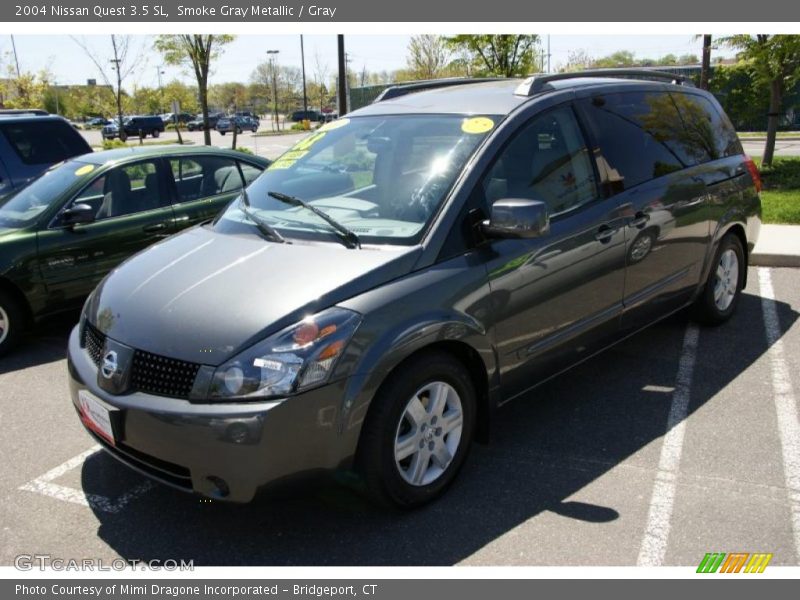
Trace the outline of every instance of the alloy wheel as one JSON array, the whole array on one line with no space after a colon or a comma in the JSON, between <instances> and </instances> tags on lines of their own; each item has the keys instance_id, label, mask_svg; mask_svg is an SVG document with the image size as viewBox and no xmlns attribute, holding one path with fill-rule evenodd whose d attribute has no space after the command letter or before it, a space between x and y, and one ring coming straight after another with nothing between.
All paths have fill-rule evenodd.
<instances>
[{"instance_id":1,"label":"alloy wheel","mask_svg":"<svg viewBox=\"0 0 800 600\"><path fill-rule=\"evenodd\" d=\"M455 389L450 385L441 381L435 381L420 388L409 400L404 410L397 427L394 446L395 462L401 477L408 483L415 486L425 486L435 481L442 476L450 465L458 450L462 435L464 414L461 399Z\"/></svg>"},{"instance_id":2,"label":"alloy wheel","mask_svg":"<svg viewBox=\"0 0 800 600\"><path fill-rule=\"evenodd\" d=\"M10 325L8 314L2 306L0 306L0 345L7 339Z\"/></svg>"},{"instance_id":3,"label":"alloy wheel","mask_svg":"<svg viewBox=\"0 0 800 600\"><path fill-rule=\"evenodd\" d=\"M724 312L729 308L734 299L738 289L739 281L739 263L737 254L733 249L727 248L720 256L715 275L713 296L715 305L717 309Z\"/></svg>"}]
</instances>

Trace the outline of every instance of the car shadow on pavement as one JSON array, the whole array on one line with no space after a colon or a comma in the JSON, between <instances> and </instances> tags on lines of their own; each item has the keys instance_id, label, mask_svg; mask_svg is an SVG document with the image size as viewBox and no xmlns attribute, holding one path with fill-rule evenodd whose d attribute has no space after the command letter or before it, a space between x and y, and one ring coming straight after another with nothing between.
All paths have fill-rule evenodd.
<instances>
[{"instance_id":1,"label":"car shadow on pavement","mask_svg":"<svg viewBox=\"0 0 800 600\"><path fill-rule=\"evenodd\" d=\"M474 445L469 460L449 492L436 502L418 511L402 512L375 507L349 488L329 484L294 496L261 500L242 506L211 502L157 485L114 514L94 507L99 524L98 536L125 560L192 560L197 565L451 565L463 560L529 519L546 512L595 524L597 535L631 506L598 506L569 498L664 434L687 320L683 313L666 320L547 383L498 412L489 445ZM760 298L751 292L743 294L737 315L727 326L701 329L701 345L689 410L690 415L728 385L767 351ZM102 494L114 483L112 473L122 470L127 481L144 482L108 456L99 454L84 462L82 478L84 492ZM783 332L789 329L799 316L786 303L775 302ZM661 442L646 449L657 461Z\"/></svg>"},{"instance_id":2,"label":"car shadow on pavement","mask_svg":"<svg viewBox=\"0 0 800 600\"><path fill-rule=\"evenodd\" d=\"M77 310L47 319L25 334L16 347L6 356L0 357L0 375L6 373L57 361L66 358L67 346L70 332L77 322L79 317Z\"/></svg>"}]
</instances>

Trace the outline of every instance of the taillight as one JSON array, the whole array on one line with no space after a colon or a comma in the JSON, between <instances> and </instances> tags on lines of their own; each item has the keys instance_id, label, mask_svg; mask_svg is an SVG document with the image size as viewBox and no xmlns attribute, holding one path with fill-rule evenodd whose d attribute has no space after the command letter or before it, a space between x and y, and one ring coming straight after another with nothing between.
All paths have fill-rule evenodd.
<instances>
[{"instance_id":1,"label":"taillight","mask_svg":"<svg viewBox=\"0 0 800 600\"><path fill-rule=\"evenodd\" d=\"M761 191L763 186L761 176L758 168L755 163L750 157L745 155L745 164L750 174L757 192Z\"/></svg>"}]
</instances>

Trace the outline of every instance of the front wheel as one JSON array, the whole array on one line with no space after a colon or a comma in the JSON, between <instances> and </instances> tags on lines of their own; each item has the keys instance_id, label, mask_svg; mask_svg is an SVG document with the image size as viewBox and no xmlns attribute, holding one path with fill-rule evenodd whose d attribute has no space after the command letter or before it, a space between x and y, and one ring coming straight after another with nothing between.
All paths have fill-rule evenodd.
<instances>
[{"instance_id":1,"label":"front wheel","mask_svg":"<svg viewBox=\"0 0 800 600\"><path fill-rule=\"evenodd\" d=\"M5 292L0 291L0 356L4 355L14 347L18 342L24 326L24 319L22 311L15 299Z\"/></svg>"},{"instance_id":2,"label":"front wheel","mask_svg":"<svg viewBox=\"0 0 800 600\"><path fill-rule=\"evenodd\" d=\"M734 234L727 234L721 241L715 255L707 281L703 290L695 303L694 309L695 317L702 323L713 325L720 324L728 320L734 313L739 300L744 281L745 269L744 251L740 239Z\"/></svg>"},{"instance_id":3,"label":"front wheel","mask_svg":"<svg viewBox=\"0 0 800 600\"><path fill-rule=\"evenodd\" d=\"M461 363L449 354L431 351L412 359L392 374L377 393L364 424L356 461L357 469L371 495L377 500L403 508L412 508L428 503L443 493L452 482L466 459L473 435L476 410L476 394L469 373Z\"/></svg>"}]
</instances>

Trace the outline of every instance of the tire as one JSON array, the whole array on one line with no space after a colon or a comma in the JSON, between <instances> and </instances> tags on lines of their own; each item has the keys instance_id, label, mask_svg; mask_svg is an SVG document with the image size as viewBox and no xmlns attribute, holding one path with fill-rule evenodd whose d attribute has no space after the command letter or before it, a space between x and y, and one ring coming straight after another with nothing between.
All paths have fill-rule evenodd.
<instances>
[{"instance_id":1,"label":"tire","mask_svg":"<svg viewBox=\"0 0 800 600\"><path fill-rule=\"evenodd\" d=\"M464 365L449 354L437 351L420 354L399 367L382 385L373 400L363 427L356 458L356 469L372 498L382 504L408 509L424 505L441 495L455 479L468 454L474 432L476 409L476 393L470 376ZM432 399L437 397L444 399L432 406Z\"/></svg>"},{"instance_id":2,"label":"tire","mask_svg":"<svg viewBox=\"0 0 800 600\"><path fill-rule=\"evenodd\" d=\"M237 127L236 131L237 135L243 134L242 133L242 129L239 127Z\"/></svg>"},{"instance_id":3,"label":"tire","mask_svg":"<svg viewBox=\"0 0 800 600\"><path fill-rule=\"evenodd\" d=\"M0 357L9 352L18 342L25 325L24 313L19 304L12 296L5 292L0 291Z\"/></svg>"},{"instance_id":4,"label":"tire","mask_svg":"<svg viewBox=\"0 0 800 600\"><path fill-rule=\"evenodd\" d=\"M153 130L151 133L152 137L154 138L158 138L160 135L160 130Z\"/></svg>"},{"instance_id":5,"label":"tire","mask_svg":"<svg viewBox=\"0 0 800 600\"><path fill-rule=\"evenodd\" d=\"M251 130L252 133L256 133L258 129L257 127L253 127Z\"/></svg>"},{"instance_id":6,"label":"tire","mask_svg":"<svg viewBox=\"0 0 800 600\"><path fill-rule=\"evenodd\" d=\"M734 234L727 234L722 239L715 253L709 276L701 293L695 302L693 313L696 320L706 325L718 325L728 320L736 310L743 286L746 266L742 244L738 237Z\"/></svg>"},{"instance_id":7,"label":"tire","mask_svg":"<svg viewBox=\"0 0 800 600\"><path fill-rule=\"evenodd\" d=\"M222 131L219 131L220 135L224 136L226 132Z\"/></svg>"}]
</instances>

